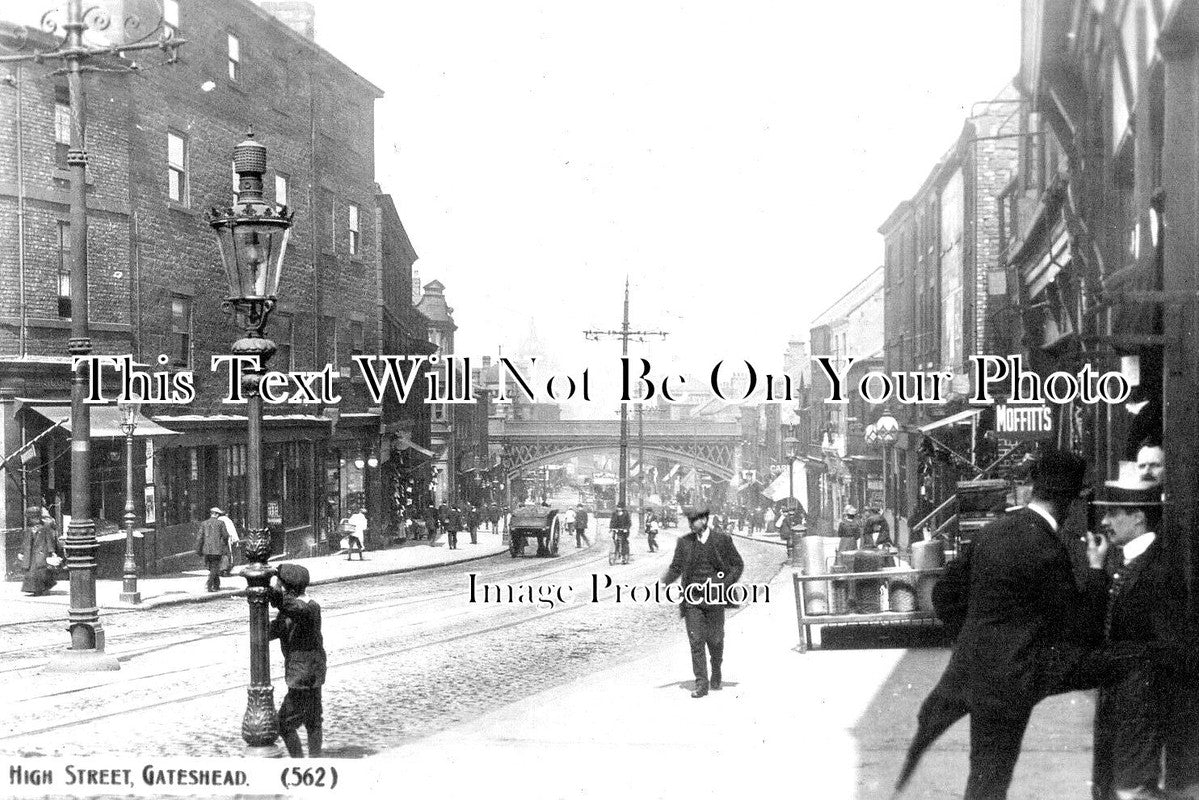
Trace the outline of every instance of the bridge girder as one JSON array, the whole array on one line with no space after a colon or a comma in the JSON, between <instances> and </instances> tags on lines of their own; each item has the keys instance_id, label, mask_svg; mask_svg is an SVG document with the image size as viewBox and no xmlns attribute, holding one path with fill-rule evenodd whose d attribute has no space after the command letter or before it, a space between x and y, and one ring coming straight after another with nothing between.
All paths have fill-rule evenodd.
<instances>
[{"instance_id":1,"label":"bridge girder","mask_svg":"<svg viewBox=\"0 0 1199 800\"><path fill-rule=\"evenodd\" d=\"M526 470L587 453L608 453L618 449L620 441L593 441L538 439L504 440L502 460L506 478L510 480ZM645 441L642 447L647 456L670 458L693 468L701 469L726 480L733 479L737 440L733 438L721 438L690 441ZM631 438L630 452L637 446L635 439Z\"/></svg>"}]
</instances>

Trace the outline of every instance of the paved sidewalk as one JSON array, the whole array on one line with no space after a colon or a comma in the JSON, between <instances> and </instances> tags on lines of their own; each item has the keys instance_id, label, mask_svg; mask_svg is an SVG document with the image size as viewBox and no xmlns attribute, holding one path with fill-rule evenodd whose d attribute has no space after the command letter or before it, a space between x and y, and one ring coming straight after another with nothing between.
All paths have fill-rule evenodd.
<instances>
[{"instance_id":1,"label":"paved sidewalk","mask_svg":"<svg viewBox=\"0 0 1199 800\"><path fill-rule=\"evenodd\" d=\"M501 534L484 531L479 532L477 545L470 544L469 533L459 534L459 549L449 550L442 535L433 546L423 542L390 549L367 551L363 560L348 561L344 554L285 560L304 565L310 572L312 586L434 567L452 563L473 561L507 551L507 546L501 543ZM210 593L205 591L207 571L200 569L164 576L139 578L138 586L143 602L138 605L122 603L119 598L122 588L121 580L97 580L97 600L101 608L121 608L147 610L167 605L205 601L244 594L245 582L235 571L233 577L221 577L221 591ZM42 617L50 607L60 607L65 615L69 602L68 582L62 579L47 595L34 597L21 593L21 581L0 582L0 624L30 617ZM281 563L282 559L273 558L271 563Z\"/></svg>"},{"instance_id":2,"label":"paved sidewalk","mask_svg":"<svg viewBox=\"0 0 1199 800\"><path fill-rule=\"evenodd\" d=\"M552 689L468 723L377 756L371 760L379 775L403 775L405 787L428 799L491 795L508 787L526 798L802 797L800 798L889 798L921 703L949 658L946 650L849 650L796 653L797 631L789 570L771 583L771 600L728 618L724 690L691 700L690 659L681 622L676 643L646 657ZM1089 798L1091 698L1075 693L1042 703L1033 716L1010 799ZM967 765L968 727L964 721L948 732L924 760L904 798L961 798Z\"/></svg>"}]
</instances>

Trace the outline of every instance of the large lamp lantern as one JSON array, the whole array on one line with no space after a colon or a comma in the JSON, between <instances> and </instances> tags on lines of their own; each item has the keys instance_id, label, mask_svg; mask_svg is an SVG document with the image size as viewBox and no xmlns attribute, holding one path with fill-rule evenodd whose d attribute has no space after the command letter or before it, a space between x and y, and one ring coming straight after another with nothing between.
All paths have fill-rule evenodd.
<instances>
[{"instance_id":1,"label":"large lamp lantern","mask_svg":"<svg viewBox=\"0 0 1199 800\"><path fill-rule=\"evenodd\" d=\"M264 521L262 494L262 400L258 382L277 346L263 335L267 318L275 306L293 214L286 206L277 209L263 198L263 175L266 170L266 148L250 133L234 150L234 168L240 178L236 202L229 208L211 208L206 216L218 239L229 291L224 305L235 313L236 322L246 335L234 343L231 351L238 356L257 357L256 367L242 369L242 390L247 402L247 534L242 541L249 564L241 571L247 582L250 631L250 683L241 732L249 755L275 755L278 725L270 674L268 589L275 570L268 563L271 542Z\"/></svg>"}]
</instances>

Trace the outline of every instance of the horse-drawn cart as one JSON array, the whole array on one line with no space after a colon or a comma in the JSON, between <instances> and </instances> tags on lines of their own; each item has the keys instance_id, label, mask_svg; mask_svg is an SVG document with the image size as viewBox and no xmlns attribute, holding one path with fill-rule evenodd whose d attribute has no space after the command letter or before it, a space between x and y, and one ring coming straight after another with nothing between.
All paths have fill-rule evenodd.
<instances>
[{"instance_id":1,"label":"horse-drawn cart","mask_svg":"<svg viewBox=\"0 0 1199 800\"><path fill-rule=\"evenodd\" d=\"M509 548L512 559L522 555L526 545L534 538L537 542L537 556L558 556L559 543L563 529L563 513L558 509L545 506L523 506L514 510L511 515Z\"/></svg>"}]
</instances>

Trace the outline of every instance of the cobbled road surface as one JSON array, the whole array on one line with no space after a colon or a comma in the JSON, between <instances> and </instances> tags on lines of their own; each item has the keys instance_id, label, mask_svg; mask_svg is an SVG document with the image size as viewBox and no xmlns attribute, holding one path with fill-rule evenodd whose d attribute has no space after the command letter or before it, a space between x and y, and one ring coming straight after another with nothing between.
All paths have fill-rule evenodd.
<instances>
[{"instance_id":1,"label":"cobbled road surface","mask_svg":"<svg viewBox=\"0 0 1199 800\"><path fill-rule=\"evenodd\" d=\"M550 687L614 665L663 644L687 645L675 605L631 601L627 588L616 602L616 585L652 587L670 561L675 536L659 534L660 553L647 554L644 537L632 537L633 563L608 566L609 537L593 528L594 545L580 550L564 539L559 557L548 558L500 556L467 564L314 587L309 594L321 604L329 669L324 692L326 756L365 756L470 719ZM16 756L138 755L143 756L231 756L243 753L240 731L249 665L247 606L242 598L104 616L109 651L121 660L120 672L74 675L41 672L40 667L67 642L63 621L35 621L6 627L0 635L0 753ZM470 602L468 574L474 572L479 584L571 587L566 604ZM737 544L747 563L743 582L767 582L779 570L783 548L738 539ZM276 705L286 691L277 643L271 649ZM592 602L593 581L599 584L599 602Z\"/></svg>"}]
</instances>

